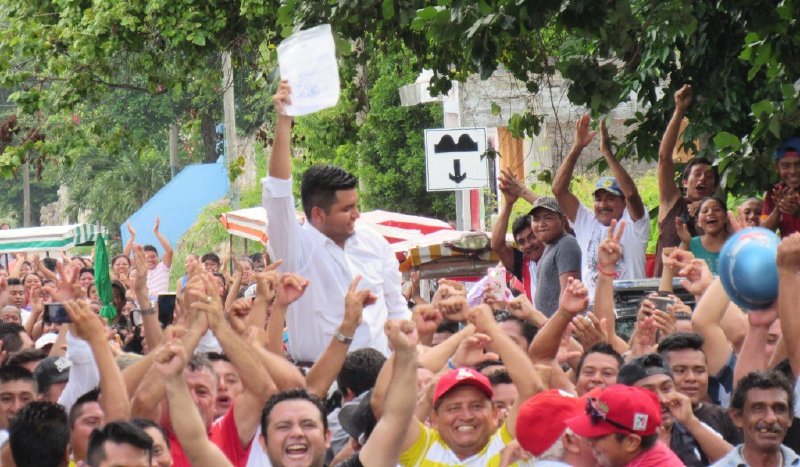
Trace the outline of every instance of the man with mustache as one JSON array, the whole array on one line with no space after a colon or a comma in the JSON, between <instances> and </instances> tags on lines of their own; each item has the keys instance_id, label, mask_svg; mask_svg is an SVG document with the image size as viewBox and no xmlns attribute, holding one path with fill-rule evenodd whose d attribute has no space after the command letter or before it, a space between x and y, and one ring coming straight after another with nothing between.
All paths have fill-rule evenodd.
<instances>
[{"instance_id":1,"label":"man with mustache","mask_svg":"<svg viewBox=\"0 0 800 467\"><path fill-rule=\"evenodd\" d=\"M657 246L655 275L660 277L663 269L662 252L663 247L676 247L680 245L676 222L681 221L687 225L692 236L699 235L695 227L700 202L714 193L718 186L719 178L715 168L708 159L693 158L683 170L681 182L686 191L685 197L675 180L675 165L673 154L680 132L682 120L692 101L692 86L684 85L674 96L676 106L672 117L664 133L659 150L658 174L659 200L658 222L659 234Z\"/></svg>"},{"instance_id":2,"label":"man with mustache","mask_svg":"<svg viewBox=\"0 0 800 467\"><path fill-rule=\"evenodd\" d=\"M601 138L600 149L614 177L604 177L599 180L593 195L593 211L583 204L570 190L570 184L578 158L585 147L591 143L597 132L590 132L590 115L585 115L577 121L573 146L557 173L553 185L553 193L569 220L582 251L581 276L589 291L590 300L594 300L594 291L599 273L623 279L645 278L645 253L650 231L650 219L634 181L613 154L609 135L604 120L600 121ZM607 230L612 220L625 221L627 227L621 236L622 255L615 270L605 271L598 265L598 247L607 235Z\"/></svg>"},{"instance_id":3,"label":"man with mustache","mask_svg":"<svg viewBox=\"0 0 800 467\"><path fill-rule=\"evenodd\" d=\"M723 467L734 466L789 466L800 465L800 457L791 449L781 444L792 421L794 413L793 391L790 383L784 376L776 371L750 373L738 382L731 403L731 413L734 423L743 430L744 443L738 446L714 465Z\"/></svg>"}]
</instances>

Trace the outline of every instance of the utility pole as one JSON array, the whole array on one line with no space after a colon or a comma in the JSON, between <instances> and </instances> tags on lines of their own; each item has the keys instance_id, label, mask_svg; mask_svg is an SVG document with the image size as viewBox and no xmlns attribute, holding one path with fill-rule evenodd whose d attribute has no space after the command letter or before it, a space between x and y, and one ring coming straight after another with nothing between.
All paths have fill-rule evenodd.
<instances>
[{"instance_id":1,"label":"utility pole","mask_svg":"<svg viewBox=\"0 0 800 467\"><path fill-rule=\"evenodd\" d=\"M228 167L232 160L236 160L236 133L235 114L234 85L233 72L230 51L222 52L223 86L224 127L225 133L225 157L223 158L225 166ZM229 182L231 197L231 204L234 209L238 209L239 200L238 191L235 184Z\"/></svg>"}]
</instances>

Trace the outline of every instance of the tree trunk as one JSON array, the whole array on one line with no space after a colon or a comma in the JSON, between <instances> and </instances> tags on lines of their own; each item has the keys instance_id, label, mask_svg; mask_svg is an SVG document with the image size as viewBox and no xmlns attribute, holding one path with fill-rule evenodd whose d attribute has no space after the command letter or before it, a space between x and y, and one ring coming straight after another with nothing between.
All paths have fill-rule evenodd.
<instances>
[{"instance_id":1,"label":"tree trunk","mask_svg":"<svg viewBox=\"0 0 800 467\"><path fill-rule=\"evenodd\" d=\"M169 127L169 155L170 159L171 175L173 179L177 173L178 169L178 162L179 142L178 127L176 123L172 123Z\"/></svg>"},{"instance_id":2,"label":"tree trunk","mask_svg":"<svg viewBox=\"0 0 800 467\"><path fill-rule=\"evenodd\" d=\"M23 198L23 226L27 227L31 226L31 208L30 185L30 176L29 165L27 159L22 165Z\"/></svg>"},{"instance_id":3,"label":"tree trunk","mask_svg":"<svg viewBox=\"0 0 800 467\"><path fill-rule=\"evenodd\" d=\"M217 154L216 149L217 139L216 128L212 116L207 112L203 112L201 115L201 123L200 128L204 152L203 163L215 163L217 159Z\"/></svg>"}]
</instances>

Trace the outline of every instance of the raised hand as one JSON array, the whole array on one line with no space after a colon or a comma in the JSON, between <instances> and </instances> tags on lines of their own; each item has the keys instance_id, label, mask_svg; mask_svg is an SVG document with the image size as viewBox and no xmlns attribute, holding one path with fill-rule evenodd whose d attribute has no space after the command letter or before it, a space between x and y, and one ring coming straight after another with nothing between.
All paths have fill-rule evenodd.
<instances>
[{"instance_id":1,"label":"raised hand","mask_svg":"<svg viewBox=\"0 0 800 467\"><path fill-rule=\"evenodd\" d=\"M690 263L679 272L680 276L685 277L681 281L682 286L693 295L697 297L702 295L714 280L713 276L706 262L701 259L692 259Z\"/></svg>"},{"instance_id":2,"label":"raised hand","mask_svg":"<svg viewBox=\"0 0 800 467\"><path fill-rule=\"evenodd\" d=\"M618 262L622 255L621 238L626 225L625 221L619 222L619 227L617 230L617 220L612 220L610 225L607 230L607 237L600 244L598 250L598 261L600 268L608 273L612 273L616 268Z\"/></svg>"},{"instance_id":3,"label":"raised hand","mask_svg":"<svg viewBox=\"0 0 800 467\"><path fill-rule=\"evenodd\" d=\"M461 341L451 360L454 365L458 367L468 366L473 367L486 361L499 360L499 356L495 353L491 352L485 352L485 348L492 342L491 338L487 335L481 333L477 333Z\"/></svg>"},{"instance_id":4,"label":"raised hand","mask_svg":"<svg viewBox=\"0 0 800 467\"><path fill-rule=\"evenodd\" d=\"M43 287L48 294L59 302L73 301L84 296L86 292L78 285L79 271L74 265L64 265L61 263L57 263L58 279L55 285L49 284Z\"/></svg>"},{"instance_id":5,"label":"raised hand","mask_svg":"<svg viewBox=\"0 0 800 467\"><path fill-rule=\"evenodd\" d=\"M513 298L508 304L508 311L515 317L523 321L530 321L537 312L535 307L524 293L518 296Z\"/></svg>"},{"instance_id":6,"label":"raised hand","mask_svg":"<svg viewBox=\"0 0 800 467\"><path fill-rule=\"evenodd\" d=\"M584 350L600 342L608 342L608 336L605 327L606 319L600 320L592 313L589 313L585 316L577 316L572 320L573 330L573 334L576 339L581 344Z\"/></svg>"},{"instance_id":7,"label":"raised hand","mask_svg":"<svg viewBox=\"0 0 800 467\"><path fill-rule=\"evenodd\" d=\"M134 262L136 270L136 289L141 290L147 286L147 273L148 269L143 248L141 245L134 245Z\"/></svg>"},{"instance_id":8,"label":"raised hand","mask_svg":"<svg viewBox=\"0 0 800 467\"><path fill-rule=\"evenodd\" d=\"M165 378L174 377L182 377L183 370L187 362L187 358L185 350L181 344L177 340L172 340L158 348L154 357L154 363L158 372Z\"/></svg>"},{"instance_id":9,"label":"raised hand","mask_svg":"<svg viewBox=\"0 0 800 467\"><path fill-rule=\"evenodd\" d=\"M153 231L156 235L159 232L160 220L158 216L156 216L153 228Z\"/></svg>"},{"instance_id":10,"label":"raised hand","mask_svg":"<svg viewBox=\"0 0 800 467\"><path fill-rule=\"evenodd\" d=\"M425 304L421 305L418 305L413 309L412 318L417 327L418 334L421 336L432 336L436 331L443 318L440 312L431 305Z\"/></svg>"},{"instance_id":11,"label":"raised hand","mask_svg":"<svg viewBox=\"0 0 800 467\"><path fill-rule=\"evenodd\" d=\"M692 404L689 397L677 391L673 391L664 395L664 405L668 408L674 419L683 424L686 425L694 416L692 409Z\"/></svg>"},{"instance_id":12,"label":"raised hand","mask_svg":"<svg viewBox=\"0 0 800 467\"><path fill-rule=\"evenodd\" d=\"M364 307L375 302L376 298L369 289L356 290L361 278L358 274L350 284L348 292L345 297L344 318L342 324L346 331L354 333L357 327L361 324L363 311Z\"/></svg>"},{"instance_id":13,"label":"raised hand","mask_svg":"<svg viewBox=\"0 0 800 467\"><path fill-rule=\"evenodd\" d=\"M272 100L276 113L280 116L286 116L286 106L291 105L291 88L289 85L288 80L281 80L281 81L275 94L273 95Z\"/></svg>"},{"instance_id":14,"label":"raised hand","mask_svg":"<svg viewBox=\"0 0 800 467\"><path fill-rule=\"evenodd\" d=\"M574 145L582 148L588 146L598 132L589 130L591 121L589 114L584 114L576 123L576 128L574 138Z\"/></svg>"},{"instance_id":15,"label":"raised hand","mask_svg":"<svg viewBox=\"0 0 800 467\"><path fill-rule=\"evenodd\" d=\"M611 141L607 127L605 122L605 118L600 119L600 133L601 137L600 142L600 146L601 152L605 153L613 154L611 146Z\"/></svg>"},{"instance_id":16,"label":"raised hand","mask_svg":"<svg viewBox=\"0 0 800 467\"><path fill-rule=\"evenodd\" d=\"M676 107L676 110L680 110L685 112L692 103L693 95L693 90L692 86L687 84L680 88L674 95L674 99Z\"/></svg>"},{"instance_id":17,"label":"raised hand","mask_svg":"<svg viewBox=\"0 0 800 467\"><path fill-rule=\"evenodd\" d=\"M691 243L692 236L685 222L679 218L677 216L675 219L677 234L682 244L688 247Z\"/></svg>"},{"instance_id":18,"label":"raised hand","mask_svg":"<svg viewBox=\"0 0 800 467\"><path fill-rule=\"evenodd\" d=\"M460 296L452 296L446 299L440 301L433 307L441 314L443 318L453 321L457 321L462 322L468 320L469 306L465 297L458 295Z\"/></svg>"},{"instance_id":19,"label":"raised hand","mask_svg":"<svg viewBox=\"0 0 800 467\"><path fill-rule=\"evenodd\" d=\"M285 273L281 275L276 288L276 298L275 303L280 306L288 307L292 303L301 297L304 293L309 283L308 281L299 275L294 273Z\"/></svg>"},{"instance_id":20,"label":"raised hand","mask_svg":"<svg viewBox=\"0 0 800 467\"><path fill-rule=\"evenodd\" d=\"M498 178L498 187L501 191L503 193L506 204L513 205L525 193L526 189L525 185L522 183L510 169L507 168L502 170L500 175Z\"/></svg>"},{"instance_id":21,"label":"raised hand","mask_svg":"<svg viewBox=\"0 0 800 467\"><path fill-rule=\"evenodd\" d=\"M98 339L102 341L106 341L105 332L105 324L100 316L91 310L86 301L78 300L80 301L72 301L64 302L64 306L72 324L71 328L75 335L83 340L90 341L94 339Z\"/></svg>"},{"instance_id":22,"label":"raised hand","mask_svg":"<svg viewBox=\"0 0 800 467\"><path fill-rule=\"evenodd\" d=\"M479 305L469 310L468 316L469 322L475 326L477 332L489 334L489 330L496 326L497 326L493 311L488 305Z\"/></svg>"},{"instance_id":23,"label":"raised hand","mask_svg":"<svg viewBox=\"0 0 800 467\"><path fill-rule=\"evenodd\" d=\"M796 272L800 271L800 233L795 233L783 239L777 248L777 264L779 269L786 272Z\"/></svg>"},{"instance_id":24,"label":"raised hand","mask_svg":"<svg viewBox=\"0 0 800 467\"><path fill-rule=\"evenodd\" d=\"M131 237L131 239L134 239L136 236L136 232L134 228L130 222L127 223L127 228Z\"/></svg>"},{"instance_id":25,"label":"raised hand","mask_svg":"<svg viewBox=\"0 0 800 467\"><path fill-rule=\"evenodd\" d=\"M416 343L415 332L416 328L413 322L406 320L390 320L385 323L384 329L392 349L396 352L416 352Z\"/></svg>"},{"instance_id":26,"label":"raised hand","mask_svg":"<svg viewBox=\"0 0 800 467\"><path fill-rule=\"evenodd\" d=\"M589 304L588 290L581 281L573 278L569 278L567 285L561 295L559 303L559 309L571 315L576 315L586 310Z\"/></svg>"}]
</instances>

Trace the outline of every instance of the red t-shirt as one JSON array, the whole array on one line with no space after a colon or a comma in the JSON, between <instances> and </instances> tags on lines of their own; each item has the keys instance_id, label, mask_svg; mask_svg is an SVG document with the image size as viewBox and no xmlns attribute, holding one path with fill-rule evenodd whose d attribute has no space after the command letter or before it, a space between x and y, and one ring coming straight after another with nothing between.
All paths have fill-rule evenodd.
<instances>
[{"instance_id":1,"label":"red t-shirt","mask_svg":"<svg viewBox=\"0 0 800 467\"><path fill-rule=\"evenodd\" d=\"M685 467L685 465L675 453L659 440L654 446L641 454L625 467Z\"/></svg>"},{"instance_id":2,"label":"red t-shirt","mask_svg":"<svg viewBox=\"0 0 800 467\"><path fill-rule=\"evenodd\" d=\"M212 426L209 432L209 438L226 456L230 461L234 467L244 467L246 466L252 441L244 448L239 439L238 432L234 415L235 402L225 415L216 421ZM177 438L173 432L169 430L168 435L173 462L173 467L192 467Z\"/></svg>"},{"instance_id":3,"label":"red t-shirt","mask_svg":"<svg viewBox=\"0 0 800 467\"><path fill-rule=\"evenodd\" d=\"M795 232L800 232L800 217L784 214L780 214L779 227L781 239ZM769 216L775 208L775 200L773 194L773 190L776 188L782 188L786 186L784 183L778 183L772 188L774 189L767 192L764 199L762 211L762 216Z\"/></svg>"}]
</instances>

